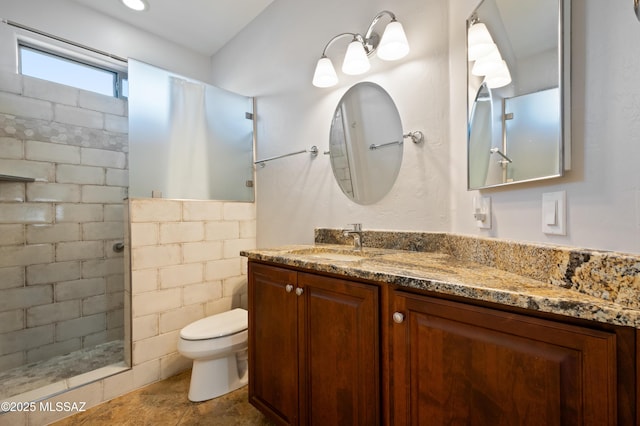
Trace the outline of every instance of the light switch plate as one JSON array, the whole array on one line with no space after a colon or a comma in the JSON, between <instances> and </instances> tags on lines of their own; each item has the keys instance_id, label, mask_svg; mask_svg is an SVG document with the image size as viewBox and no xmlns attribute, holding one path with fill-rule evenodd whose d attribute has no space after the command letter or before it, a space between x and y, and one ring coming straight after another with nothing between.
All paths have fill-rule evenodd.
<instances>
[{"instance_id":1,"label":"light switch plate","mask_svg":"<svg viewBox=\"0 0 640 426\"><path fill-rule=\"evenodd\" d=\"M557 191L559 192L547 193L542 194L542 213L541 217L542 227L542 232L546 234L559 235L566 235L566 191Z\"/></svg>"},{"instance_id":2,"label":"light switch plate","mask_svg":"<svg viewBox=\"0 0 640 426\"><path fill-rule=\"evenodd\" d=\"M491 197L476 196L473 200L474 216L476 220L476 224L478 228L485 229L491 229L492 224L491 221Z\"/></svg>"}]
</instances>

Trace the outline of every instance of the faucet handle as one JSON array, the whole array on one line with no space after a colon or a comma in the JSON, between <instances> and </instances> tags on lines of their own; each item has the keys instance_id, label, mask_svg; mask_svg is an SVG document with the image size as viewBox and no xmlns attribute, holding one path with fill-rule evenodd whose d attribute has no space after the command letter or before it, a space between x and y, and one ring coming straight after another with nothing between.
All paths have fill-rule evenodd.
<instances>
[{"instance_id":1,"label":"faucet handle","mask_svg":"<svg viewBox=\"0 0 640 426\"><path fill-rule=\"evenodd\" d=\"M350 224L347 224L353 228L350 230L357 232L361 232L362 230L362 224L360 223L354 223Z\"/></svg>"}]
</instances>

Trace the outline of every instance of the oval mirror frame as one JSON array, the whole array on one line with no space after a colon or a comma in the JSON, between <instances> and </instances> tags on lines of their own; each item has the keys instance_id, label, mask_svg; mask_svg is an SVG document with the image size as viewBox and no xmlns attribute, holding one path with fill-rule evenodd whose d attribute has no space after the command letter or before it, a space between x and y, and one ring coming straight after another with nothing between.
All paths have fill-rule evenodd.
<instances>
[{"instance_id":1,"label":"oval mirror frame","mask_svg":"<svg viewBox=\"0 0 640 426\"><path fill-rule=\"evenodd\" d=\"M499 84L473 67L477 61L468 61L467 78L468 131L467 146L467 190L475 190L560 177L571 167L570 66L570 32L571 0L543 0L525 3L513 0L482 0L467 21L467 32L474 22L484 23L512 77L512 82ZM480 144L472 140L472 136L480 134L472 127L476 124L472 113L475 107L476 95L485 82L492 91L491 140ZM475 147L490 144L489 153L479 152Z\"/></svg>"},{"instance_id":2,"label":"oval mirror frame","mask_svg":"<svg viewBox=\"0 0 640 426\"><path fill-rule=\"evenodd\" d=\"M361 82L351 87L341 98L334 112L331 125L329 150L332 169L336 181L345 195L354 202L364 205L372 204L380 200L390 191L396 180L400 170L403 153L403 133L400 115L390 95L379 85L369 82Z\"/></svg>"}]
</instances>

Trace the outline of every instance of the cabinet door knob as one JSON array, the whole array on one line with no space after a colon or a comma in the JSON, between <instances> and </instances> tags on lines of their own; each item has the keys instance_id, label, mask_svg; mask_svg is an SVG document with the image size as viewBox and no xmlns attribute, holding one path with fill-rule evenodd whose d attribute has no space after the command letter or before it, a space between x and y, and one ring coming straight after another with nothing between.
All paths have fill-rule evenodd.
<instances>
[{"instance_id":1,"label":"cabinet door knob","mask_svg":"<svg viewBox=\"0 0 640 426\"><path fill-rule=\"evenodd\" d=\"M304 289L299 287L297 289L296 287L295 294L299 296L303 294Z\"/></svg>"},{"instance_id":2,"label":"cabinet door knob","mask_svg":"<svg viewBox=\"0 0 640 426\"><path fill-rule=\"evenodd\" d=\"M405 316L400 312L395 312L393 315L393 321L396 323L400 323L404 322Z\"/></svg>"},{"instance_id":3,"label":"cabinet door knob","mask_svg":"<svg viewBox=\"0 0 640 426\"><path fill-rule=\"evenodd\" d=\"M293 290L293 285L289 284L288 283L285 287L286 292L289 293Z\"/></svg>"}]
</instances>

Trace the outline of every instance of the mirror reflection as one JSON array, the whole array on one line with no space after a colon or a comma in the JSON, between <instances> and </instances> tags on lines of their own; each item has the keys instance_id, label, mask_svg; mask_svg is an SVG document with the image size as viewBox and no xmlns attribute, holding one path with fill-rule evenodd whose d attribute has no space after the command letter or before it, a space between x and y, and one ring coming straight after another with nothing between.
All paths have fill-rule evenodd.
<instances>
[{"instance_id":1,"label":"mirror reflection","mask_svg":"<svg viewBox=\"0 0 640 426\"><path fill-rule=\"evenodd\" d=\"M473 13L467 22L468 34L468 95L469 105L468 128L468 189L477 189L561 176L569 163L569 93L565 78L568 74L569 44L567 40L569 32L569 0L541 0L534 2L519 0L484 0Z\"/></svg>"},{"instance_id":2,"label":"mirror reflection","mask_svg":"<svg viewBox=\"0 0 640 426\"><path fill-rule=\"evenodd\" d=\"M335 179L345 195L358 204L372 204L382 199L389 191L395 182L401 166L403 151L403 132L399 113L390 95L379 85L368 82L356 84L348 90L339 102L334 113L330 133L330 154L331 164Z\"/></svg>"}]
</instances>

